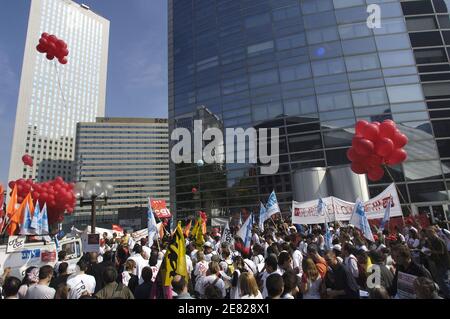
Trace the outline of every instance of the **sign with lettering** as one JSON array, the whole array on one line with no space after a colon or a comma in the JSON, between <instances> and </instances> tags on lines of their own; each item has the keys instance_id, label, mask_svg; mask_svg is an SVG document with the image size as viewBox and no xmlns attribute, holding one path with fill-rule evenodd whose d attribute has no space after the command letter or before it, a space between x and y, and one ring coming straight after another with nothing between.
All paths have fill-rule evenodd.
<instances>
[{"instance_id":1,"label":"sign with lettering","mask_svg":"<svg viewBox=\"0 0 450 319\"><path fill-rule=\"evenodd\" d=\"M28 260L38 258L40 258L41 254L41 250L39 249L33 249L31 250L23 250L21 251L22 255L22 260Z\"/></svg>"},{"instance_id":2,"label":"sign with lettering","mask_svg":"<svg viewBox=\"0 0 450 319\"><path fill-rule=\"evenodd\" d=\"M323 209L319 211L319 199L300 203L293 200L292 209L292 222L295 224L314 224L337 221L349 221L351 217L355 203L345 201L333 196L322 198L324 205ZM394 184L391 184L380 194L364 203L364 208L368 219L379 219L384 217L385 210L390 198L391 200L391 207L390 216L392 217L403 216L397 191Z\"/></svg>"},{"instance_id":3,"label":"sign with lettering","mask_svg":"<svg viewBox=\"0 0 450 319\"><path fill-rule=\"evenodd\" d=\"M166 205L166 201L164 200L151 200L151 206L154 213L156 217L161 218L171 218L171 214L169 210Z\"/></svg>"},{"instance_id":4,"label":"sign with lettering","mask_svg":"<svg viewBox=\"0 0 450 319\"><path fill-rule=\"evenodd\" d=\"M8 241L7 249L7 253L10 253L20 251L24 248L25 244L26 237L24 236L9 236Z\"/></svg>"}]
</instances>

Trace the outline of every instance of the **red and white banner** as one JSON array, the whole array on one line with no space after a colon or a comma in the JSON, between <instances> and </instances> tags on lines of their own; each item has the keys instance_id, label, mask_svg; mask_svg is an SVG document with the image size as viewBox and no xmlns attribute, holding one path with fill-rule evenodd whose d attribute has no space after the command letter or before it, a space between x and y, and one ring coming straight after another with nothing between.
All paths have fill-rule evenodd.
<instances>
[{"instance_id":1,"label":"red and white banner","mask_svg":"<svg viewBox=\"0 0 450 319\"><path fill-rule=\"evenodd\" d=\"M330 196L331 197L321 198L324 203L324 208L320 211L318 205L319 199L300 203L300 202L293 201L292 208L292 222L295 224L314 224L337 221L349 221L352 214L355 203L345 201L336 197ZM394 184L391 184L380 194L364 203L365 211L368 219L374 219L383 218L386 206L388 202L389 198L391 198L391 217L402 216L402 212L397 191Z\"/></svg>"},{"instance_id":2,"label":"red and white banner","mask_svg":"<svg viewBox=\"0 0 450 319\"><path fill-rule=\"evenodd\" d=\"M166 205L166 201L164 200L151 200L151 207L156 217L160 218L171 218L172 215Z\"/></svg>"}]
</instances>

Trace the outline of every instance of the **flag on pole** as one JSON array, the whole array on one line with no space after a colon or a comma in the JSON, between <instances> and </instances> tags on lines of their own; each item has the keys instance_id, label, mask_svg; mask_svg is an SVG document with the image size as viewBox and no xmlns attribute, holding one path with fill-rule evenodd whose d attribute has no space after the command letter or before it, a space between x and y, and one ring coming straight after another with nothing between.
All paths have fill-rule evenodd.
<instances>
[{"instance_id":1,"label":"flag on pole","mask_svg":"<svg viewBox=\"0 0 450 319\"><path fill-rule=\"evenodd\" d=\"M0 233L1 233L3 228L3 224L6 218L6 213L4 209L5 198L4 194L4 190L3 185L0 184Z\"/></svg>"},{"instance_id":2,"label":"flag on pole","mask_svg":"<svg viewBox=\"0 0 450 319\"><path fill-rule=\"evenodd\" d=\"M22 223L21 222L20 233L22 235L31 235L34 233L32 229L31 228L31 223L32 219L31 215L31 211L29 203L27 202L26 204L25 211Z\"/></svg>"},{"instance_id":3,"label":"flag on pole","mask_svg":"<svg viewBox=\"0 0 450 319\"><path fill-rule=\"evenodd\" d=\"M17 185L15 185L9 201L7 205L6 212L7 217L11 218L14 214L17 208L17 196L18 198L17 191Z\"/></svg>"},{"instance_id":4,"label":"flag on pole","mask_svg":"<svg viewBox=\"0 0 450 319\"><path fill-rule=\"evenodd\" d=\"M40 206L38 201L37 200L33 215L31 222L30 227L33 231L34 234L36 234L38 230L38 221L40 214Z\"/></svg>"},{"instance_id":5,"label":"flag on pole","mask_svg":"<svg viewBox=\"0 0 450 319\"><path fill-rule=\"evenodd\" d=\"M8 235L10 236L14 235L20 230L20 226L23 220L25 212L26 205L29 204L29 197L31 197L31 194L29 193L24 200L23 200L18 209L15 210L10 218L9 225L7 229Z\"/></svg>"},{"instance_id":6,"label":"flag on pole","mask_svg":"<svg viewBox=\"0 0 450 319\"><path fill-rule=\"evenodd\" d=\"M325 242L325 246L327 250L332 248L332 236L328 223L330 220L328 213L326 209L326 205L323 201L322 198L319 198L318 207L318 215L321 216L323 211L327 217L326 216L324 224L325 228L325 234L324 238Z\"/></svg>"},{"instance_id":7,"label":"flag on pole","mask_svg":"<svg viewBox=\"0 0 450 319\"><path fill-rule=\"evenodd\" d=\"M381 232L383 232L386 225L386 223L388 223L390 219L391 202L391 198L388 199L387 205L385 209L385 213L383 218L381 222L380 228Z\"/></svg>"},{"instance_id":8,"label":"flag on pole","mask_svg":"<svg viewBox=\"0 0 450 319\"><path fill-rule=\"evenodd\" d=\"M272 192L269 197L268 201L266 205L267 213L268 218L277 213L281 211L279 207L275 191L272 191Z\"/></svg>"},{"instance_id":9,"label":"flag on pole","mask_svg":"<svg viewBox=\"0 0 450 319\"><path fill-rule=\"evenodd\" d=\"M39 220L39 223L40 235L48 235L49 233L49 228L47 211L47 207L46 203L45 203L41 212L41 216Z\"/></svg>"},{"instance_id":10,"label":"flag on pole","mask_svg":"<svg viewBox=\"0 0 450 319\"><path fill-rule=\"evenodd\" d=\"M183 233L186 239L187 237L188 239L190 232L190 231L192 224L192 220L189 220L188 224L185 227Z\"/></svg>"},{"instance_id":11,"label":"flag on pole","mask_svg":"<svg viewBox=\"0 0 450 319\"><path fill-rule=\"evenodd\" d=\"M247 219L237 233L237 237L238 236L243 240L244 244L244 245L247 249L250 245L251 239L252 234L251 233L253 222L253 215L252 215L247 218Z\"/></svg>"},{"instance_id":12,"label":"flag on pole","mask_svg":"<svg viewBox=\"0 0 450 319\"><path fill-rule=\"evenodd\" d=\"M203 234L206 234L207 230L207 216L205 212L201 211L200 210L199 214L201 218L201 225Z\"/></svg>"},{"instance_id":13,"label":"flag on pole","mask_svg":"<svg viewBox=\"0 0 450 319\"><path fill-rule=\"evenodd\" d=\"M234 245L234 238L232 233L229 227L229 225L228 221L223 231L223 232L220 243L227 242L230 246Z\"/></svg>"},{"instance_id":14,"label":"flag on pole","mask_svg":"<svg viewBox=\"0 0 450 319\"><path fill-rule=\"evenodd\" d=\"M264 231L264 223L268 218L267 211L263 203L261 201L260 203L259 220L259 225L258 225L260 230L263 231Z\"/></svg>"},{"instance_id":15,"label":"flag on pole","mask_svg":"<svg viewBox=\"0 0 450 319\"><path fill-rule=\"evenodd\" d=\"M349 224L353 224L356 228L360 229L364 236L364 237L370 241L374 242L374 240L372 232L365 212L364 209L363 203L360 198L358 198L355 204L353 212L351 217L349 221Z\"/></svg>"},{"instance_id":16,"label":"flag on pole","mask_svg":"<svg viewBox=\"0 0 450 319\"><path fill-rule=\"evenodd\" d=\"M195 223L191 232L191 235L195 237L197 233L198 229L200 226L199 219L196 219Z\"/></svg>"},{"instance_id":17,"label":"flag on pole","mask_svg":"<svg viewBox=\"0 0 450 319\"><path fill-rule=\"evenodd\" d=\"M148 219L148 224L147 222L148 230L148 246L151 247L152 247L155 237L157 238L158 232L156 221L151 206L151 199L149 199L148 204L148 214L147 212Z\"/></svg>"},{"instance_id":18,"label":"flag on pole","mask_svg":"<svg viewBox=\"0 0 450 319\"><path fill-rule=\"evenodd\" d=\"M187 282L188 278L186 263L186 252L185 241L182 230L181 226L181 222L178 222L174 235L170 243L164 258L165 260L164 286L170 286L172 280L174 276L179 275L183 276Z\"/></svg>"},{"instance_id":19,"label":"flag on pole","mask_svg":"<svg viewBox=\"0 0 450 319\"><path fill-rule=\"evenodd\" d=\"M195 233L193 233L195 240L195 245L197 249L202 249L203 246L205 242L201 225L202 221L200 217L199 217L197 222L198 226Z\"/></svg>"}]
</instances>

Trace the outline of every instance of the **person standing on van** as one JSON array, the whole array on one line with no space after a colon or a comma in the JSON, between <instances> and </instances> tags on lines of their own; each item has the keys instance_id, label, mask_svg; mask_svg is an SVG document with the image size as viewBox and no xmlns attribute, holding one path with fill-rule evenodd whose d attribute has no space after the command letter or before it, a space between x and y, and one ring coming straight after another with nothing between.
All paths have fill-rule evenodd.
<instances>
[{"instance_id":1,"label":"person standing on van","mask_svg":"<svg viewBox=\"0 0 450 319\"><path fill-rule=\"evenodd\" d=\"M55 289L49 287L50 282L53 276L53 267L49 265L44 265L39 270L39 282L35 285L29 287L26 295L26 299L54 299L55 293L56 293Z\"/></svg>"}]
</instances>

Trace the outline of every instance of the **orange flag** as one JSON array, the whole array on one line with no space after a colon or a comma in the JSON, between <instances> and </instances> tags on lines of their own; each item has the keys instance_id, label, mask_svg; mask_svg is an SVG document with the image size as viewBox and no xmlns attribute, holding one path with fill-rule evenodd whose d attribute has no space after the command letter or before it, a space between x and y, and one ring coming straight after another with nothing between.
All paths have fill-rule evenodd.
<instances>
[{"instance_id":1,"label":"orange flag","mask_svg":"<svg viewBox=\"0 0 450 319\"><path fill-rule=\"evenodd\" d=\"M10 199L7 206L6 211L7 216L10 218L13 216L16 210L17 200L17 185L15 185Z\"/></svg>"},{"instance_id":2,"label":"orange flag","mask_svg":"<svg viewBox=\"0 0 450 319\"><path fill-rule=\"evenodd\" d=\"M184 236L185 238L189 237L191 227L192 221L191 219L188 224L185 227L184 232Z\"/></svg>"},{"instance_id":3,"label":"orange flag","mask_svg":"<svg viewBox=\"0 0 450 319\"><path fill-rule=\"evenodd\" d=\"M15 212L10 218L10 224L7 229L7 232L9 236L15 235L20 229L20 224L22 223L27 203L28 203L33 200L31 198L31 194L30 192L22 202L19 207Z\"/></svg>"}]
</instances>

